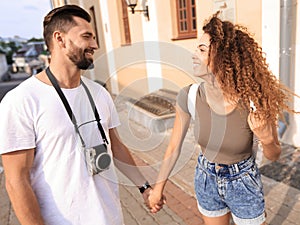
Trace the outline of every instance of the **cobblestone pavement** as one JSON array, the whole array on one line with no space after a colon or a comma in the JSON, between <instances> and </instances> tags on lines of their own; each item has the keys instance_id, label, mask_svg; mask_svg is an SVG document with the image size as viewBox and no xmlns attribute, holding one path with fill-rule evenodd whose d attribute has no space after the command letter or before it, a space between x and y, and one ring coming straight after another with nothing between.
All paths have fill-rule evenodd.
<instances>
[{"instance_id":1,"label":"cobblestone pavement","mask_svg":"<svg viewBox=\"0 0 300 225\"><path fill-rule=\"evenodd\" d=\"M268 177L280 182L282 182L292 187L296 188L300 191L300 149L296 149L296 150L287 155L287 156L283 157L277 161L266 165L261 167L260 169L261 173Z\"/></svg>"},{"instance_id":2,"label":"cobblestone pavement","mask_svg":"<svg viewBox=\"0 0 300 225\"><path fill-rule=\"evenodd\" d=\"M174 225L178 224L183 225L202 225L203 223L201 216L197 209L197 205L193 188L193 178L196 161L199 150L194 148L192 133L192 128L190 128L187 135L177 164L166 186L165 193L167 200L167 205L158 213L154 215L149 213L143 202L142 198L136 187L135 187L124 177L120 173L120 191L122 208L126 225ZM120 136L124 142L131 150L138 165L151 184L155 181L162 158L170 137L171 130L160 133L152 133L147 129L131 121L127 120L126 110L119 111L122 124L118 129ZM281 168L276 164L269 164L267 163L263 166L269 166L267 170L276 171L273 176L274 178L263 175L262 178L265 193L267 217L267 225L299 225L300 217L300 190L291 186L288 182L276 181L275 177L281 172ZM0 172L0 225L19 225L9 202L4 186L4 180L3 173ZM298 151L292 148L285 147L280 162L290 163L291 168L299 162ZM289 178L290 181L294 180L299 174L298 169L294 175Z\"/></svg>"}]
</instances>

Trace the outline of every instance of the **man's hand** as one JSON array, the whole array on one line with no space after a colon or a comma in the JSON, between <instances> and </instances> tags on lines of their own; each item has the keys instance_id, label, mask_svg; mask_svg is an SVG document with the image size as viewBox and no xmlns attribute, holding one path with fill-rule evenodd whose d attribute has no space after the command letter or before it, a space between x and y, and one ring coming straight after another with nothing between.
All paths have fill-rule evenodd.
<instances>
[{"instance_id":1,"label":"man's hand","mask_svg":"<svg viewBox=\"0 0 300 225\"><path fill-rule=\"evenodd\" d=\"M157 191L153 189L150 189L148 197L147 206L150 210L150 212L155 213L156 213L162 209L164 204L166 204L166 197L164 195Z\"/></svg>"}]
</instances>

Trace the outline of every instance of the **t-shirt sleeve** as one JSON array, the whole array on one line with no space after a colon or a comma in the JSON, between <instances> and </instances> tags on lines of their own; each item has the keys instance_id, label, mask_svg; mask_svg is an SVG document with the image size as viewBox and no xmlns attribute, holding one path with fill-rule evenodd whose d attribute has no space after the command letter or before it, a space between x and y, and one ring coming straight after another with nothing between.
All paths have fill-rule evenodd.
<instances>
[{"instance_id":1,"label":"t-shirt sleeve","mask_svg":"<svg viewBox=\"0 0 300 225\"><path fill-rule=\"evenodd\" d=\"M181 89L178 94L176 98L176 102L177 104L184 112L189 113L188 107L188 103L187 101L188 97L188 93L190 86L191 85L187 86Z\"/></svg>"},{"instance_id":2,"label":"t-shirt sleeve","mask_svg":"<svg viewBox=\"0 0 300 225\"><path fill-rule=\"evenodd\" d=\"M14 151L27 149L31 149L36 147L35 142L35 135L33 122L29 107L24 101L19 101L20 97L19 98L14 96L14 93L10 93L5 96L0 105L0 154L2 154Z\"/></svg>"},{"instance_id":3,"label":"t-shirt sleeve","mask_svg":"<svg viewBox=\"0 0 300 225\"><path fill-rule=\"evenodd\" d=\"M116 127L120 125L120 122L118 114L116 108L112 99L113 98L110 98L111 104L109 105L111 105L110 109L111 113L111 120L109 124L108 125L109 129Z\"/></svg>"},{"instance_id":4,"label":"t-shirt sleeve","mask_svg":"<svg viewBox=\"0 0 300 225\"><path fill-rule=\"evenodd\" d=\"M120 125L120 121L119 118L115 105L111 96L109 92L105 89L107 102L109 107L110 115L110 120L108 122L108 129L110 129L116 127Z\"/></svg>"}]
</instances>

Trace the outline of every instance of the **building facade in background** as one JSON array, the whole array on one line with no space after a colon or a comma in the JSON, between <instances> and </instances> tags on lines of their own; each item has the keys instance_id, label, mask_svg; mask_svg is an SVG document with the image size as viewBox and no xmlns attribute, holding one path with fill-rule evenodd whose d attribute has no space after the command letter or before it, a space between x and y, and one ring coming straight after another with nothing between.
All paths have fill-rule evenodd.
<instances>
[{"instance_id":1,"label":"building facade in background","mask_svg":"<svg viewBox=\"0 0 300 225\"><path fill-rule=\"evenodd\" d=\"M147 5L149 12L149 19L144 12L132 12L124 0L51 0L52 6L56 7L68 4L76 4L82 6L91 14L99 48L95 55L95 68L84 75L104 83L111 93L117 95L124 95L135 98L139 98L144 95L162 88L177 91L184 86L197 81L192 75L192 55L196 48L198 40L202 33L202 25L214 12L221 10L224 18L236 23L247 26L249 31L253 34L256 41L261 44L273 73L279 77L280 65L280 58L285 51L280 52L281 4L285 0L249 0L245 1L231 0L213 0L209 1L203 0L138 0L135 10L145 10ZM290 80L289 84L290 88L300 95L300 65L295 62L300 62L300 29L295 29L290 46ZM300 147L300 116L292 116L288 119L290 123L283 136L282 141ZM294 104L296 110L300 111L300 100L295 98ZM296 24L300 24L299 13L292 18ZM295 6L299 12L300 8L296 0L291 0Z\"/></svg>"},{"instance_id":2,"label":"building facade in background","mask_svg":"<svg viewBox=\"0 0 300 225\"><path fill-rule=\"evenodd\" d=\"M2 76L7 72L8 68L6 56L4 51L1 50L1 47L0 49L0 81L2 80Z\"/></svg>"}]
</instances>

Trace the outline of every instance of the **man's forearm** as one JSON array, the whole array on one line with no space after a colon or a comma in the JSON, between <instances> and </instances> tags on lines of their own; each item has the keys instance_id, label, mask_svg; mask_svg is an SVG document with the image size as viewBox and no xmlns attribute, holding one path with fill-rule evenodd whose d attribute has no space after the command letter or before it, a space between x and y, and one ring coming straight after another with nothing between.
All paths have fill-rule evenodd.
<instances>
[{"instance_id":1,"label":"man's forearm","mask_svg":"<svg viewBox=\"0 0 300 225\"><path fill-rule=\"evenodd\" d=\"M143 185L144 184L146 180L138 168L129 152L129 151L125 146L124 149L120 149L120 151L116 154L114 156L114 162L117 168L126 176L137 186L139 187Z\"/></svg>"},{"instance_id":2,"label":"man's forearm","mask_svg":"<svg viewBox=\"0 0 300 225\"><path fill-rule=\"evenodd\" d=\"M6 188L11 201L15 212L17 217L22 225L44 225L44 223L40 212L40 208L36 197L29 182L27 181L11 181L7 180L6 183Z\"/></svg>"}]
</instances>

